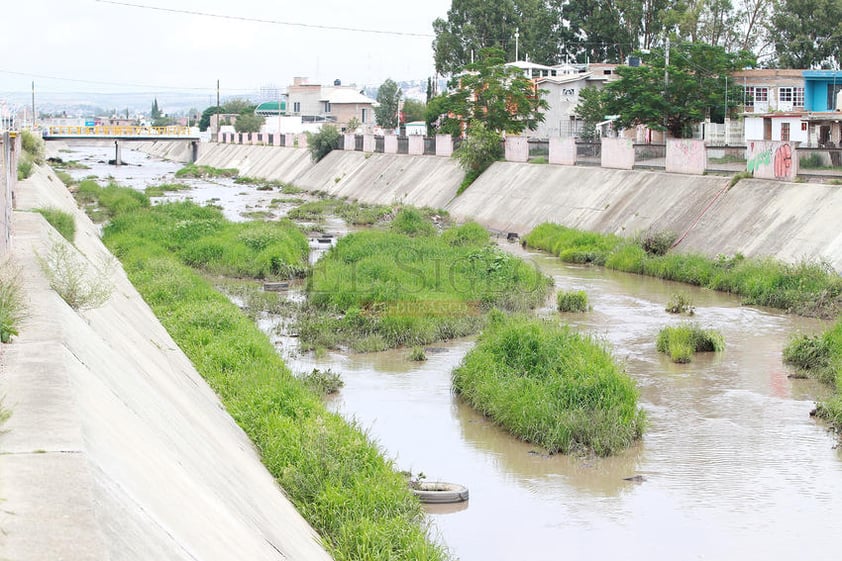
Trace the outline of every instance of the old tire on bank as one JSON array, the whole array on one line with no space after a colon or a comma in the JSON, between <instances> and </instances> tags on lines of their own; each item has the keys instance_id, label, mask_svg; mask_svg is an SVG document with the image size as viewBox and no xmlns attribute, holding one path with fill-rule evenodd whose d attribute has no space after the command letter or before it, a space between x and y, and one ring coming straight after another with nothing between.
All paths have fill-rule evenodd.
<instances>
[{"instance_id":1,"label":"old tire on bank","mask_svg":"<svg viewBox=\"0 0 842 561\"><path fill-rule=\"evenodd\" d=\"M458 484L443 482L421 482L418 487L412 489L413 493L417 496L422 503L436 504L451 503L455 503L467 501L469 497L469 492L466 486Z\"/></svg>"}]
</instances>

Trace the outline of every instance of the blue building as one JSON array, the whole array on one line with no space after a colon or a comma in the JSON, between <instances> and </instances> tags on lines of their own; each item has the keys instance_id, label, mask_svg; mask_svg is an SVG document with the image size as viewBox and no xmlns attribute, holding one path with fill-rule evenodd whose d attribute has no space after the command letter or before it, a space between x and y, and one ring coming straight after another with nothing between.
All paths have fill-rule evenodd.
<instances>
[{"instance_id":1,"label":"blue building","mask_svg":"<svg viewBox=\"0 0 842 561\"><path fill-rule=\"evenodd\" d=\"M842 90L842 71L824 70L805 70L803 74L805 91L805 110L809 112L823 112L842 111L842 106L839 105L842 100L839 95Z\"/></svg>"}]
</instances>

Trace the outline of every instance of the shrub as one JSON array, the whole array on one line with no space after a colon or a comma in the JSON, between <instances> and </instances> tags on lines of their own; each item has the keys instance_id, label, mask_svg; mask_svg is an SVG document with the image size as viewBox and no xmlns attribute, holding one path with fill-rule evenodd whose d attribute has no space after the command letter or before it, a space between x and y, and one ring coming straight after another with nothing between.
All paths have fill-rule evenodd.
<instances>
[{"instance_id":1,"label":"shrub","mask_svg":"<svg viewBox=\"0 0 842 561\"><path fill-rule=\"evenodd\" d=\"M690 297L685 294L679 293L673 293L664 310L672 314L681 314L694 315L695 311L695 307L692 303Z\"/></svg>"},{"instance_id":2,"label":"shrub","mask_svg":"<svg viewBox=\"0 0 842 561\"><path fill-rule=\"evenodd\" d=\"M239 174L239 170L235 168L216 168L211 166L199 165L191 163L186 165L175 173L175 177L180 178L196 178L219 177L234 177Z\"/></svg>"},{"instance_id":3,"label":"shrub","mask_svg":"<svg viewBox=\"0 0 842 561\"><path fill-rule=\"evenodd\" d=\"M299 377L307 388L319 395L325 396L338 392L340 388L344 386L344 382L339 374L334 372L330 368L323 370L314 368L311 372L299 375Z\"/></svg>"},{"instance_id":4,"label":"shrub","mask_svg":"<svg viewBox=\"0 0 842 561\"><path fill-rule=\"evenodd\" d=\"M453 157L457 159L466 174L464 180L457 191L457 195L462 193L481 174L496 161L502 158L504 154L502 143L502 138L498 132L488 129L483 122L473 122L470 127L470 134L453 153Z\"/></svg>"},{"instance_id":5,"label":"shrub","mask_svg":"<svg viewBox=\"0 0 842 561\"><path fill-rule=\"evenodd\" d=\"M657 232L655 233L650 233L644 236L641 241L641 246L647 254L651 255L660 256L666 255L672 247L677 238L677 234L673 232Z\"/></svg>"},{"instance_id":6,"label":"shrub","mask_svg":"<svg viewBox=\"0 0 842 561\"><path fill-rule=\"evenodd\" d=\"M821 168L825 165L820 155L816 153L811 153L807 156L804 156L799 159L799 167L807 169L816 169Z\"/></svg>"},{"instance_id":7,"label":"shrub","mask_svg":"<svg viewBox=\"0 0 842 561\"><path fill-rule=\"evenodd\" d=\"M603 344L554 322L523 317L506 317L498 312L492 314L489 323L475 346L453 372L453 389L466 402L519 438L545 447L550 453L591 452L601 456L610 455L628 446L642 434L645 422L644 412L637 406L638 392L632 379L621 370Z\"/></svg>"},{"instance_id":8,"label":"shrub","mask_svg":"<svg viewBox=\"0 0 842 561\"><path fill-rule=\"evenodd\" d=\"M44 158L45 145L43 139L30 131L21 131L21 145L24 151L30 156L32 161L37 164L43 164Z\"/></svg>"},{"instance_id":9,"label":"shrub","mask_svg":"<svg viewBox=\"0 0 842 561\"><path fill-rule=\"evenodd\" d=\"M23 291L20 280L20 270L9 261L0 264L0 343L9 343L12 337L18 335L21 321L25 318L26 306Z\"/></svg>"},{"instance_id":10,"label":"shrub","mask_svg":"<svg viewBox=\"0 0 842 561\"><path fill-rule=\"evenodd\" d=\"M391 227L393 231L402 234L413 237L420 236L430 236L435 235L436 231L435 226L428 220L416 209L409 207L401 209L392 223Z\"/></svg>"},{"instance_id":11,"label":"shrub","mask_svg":"<svg viewBox=\"0 0 842 561\"><path fill-rule=\"evenodd\" d=\"M53 207L35 209L39 213L47 220L47 222L51 225L70 243L74 243L75 233L75 221L73 215L69 213Z\"/></svg>"},{"instance_id":12,"label":"shrub","mask_svg":"<svg viewBox=\"0 0 842 561\"><path fill-rule=\"evenodd\" d=\"M704 330L694 324L682 324L678 326L664 327L658 334L656 342L657 351L668 354L673 362L680 363L687 363L691 361L694 352L719 352L724 350L724 340L721 334L713 330Z\"/></svg>"},{"instance_id":13,"label":"shrub","mask_svg":"<svg viewBox=\"0 0 842 561\"><path fill-rule=\"evenodd\" d=\"M318 133L306 132L307 138L308 148L313 162L318 162L334 149L338 146L341 136L340 132L336 126L332 125L323 125Z\"/></svg>"},{"instance_id":14,"label":"shrub","mask_svg":"<svg viewBox=\"0 0 842 561\"><path fill-rule=\"evenodd\" d=\"M589 308L587 295L584 291L578 290L580 291L560 291L557 295L557 309L561 312L586 312Z\"/></svg>"},{"instance_id":15,"label":"shrub","mask_svg":"<svg viewBox=\"0 0 842 561\"><path fill-rule=\"evenodd\" d=\"M18 181L24 180L30 177L33 171L34 166L32 158L28 155L24 153L20 157L18 162L17 171L17 177Z\"/></svg>"},{"instance_id":16,"label":"shrub","mask_svg":"<svg viewBox=\"0 0 842 561\"><path fill-rule=\"evenodd\" d=\"M46 256L38 256L39 262L50 283L50 287L54 290L75 310L93 309L103 305L111 296L113 289L111 278L114 264L106 260L101 263L99 267L93 267L69 244L60 240L55 240L52 244L50 249Z\"/></svg>"}]
</instances>

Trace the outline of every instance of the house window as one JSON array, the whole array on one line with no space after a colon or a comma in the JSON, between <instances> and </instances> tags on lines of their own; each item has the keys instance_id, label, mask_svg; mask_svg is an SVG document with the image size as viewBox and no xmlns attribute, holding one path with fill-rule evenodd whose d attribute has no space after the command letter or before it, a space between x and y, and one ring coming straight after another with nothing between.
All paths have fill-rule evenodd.
<instances>
[{"instance_id":1,"label":"house window","mask_svg":"<svg viewBox=\"0 0 842 561\"><path fill-rule=\"evenodd\" d=\"M293 105L293 112L296 113L300 113L301 109L300 104L301 106L300 102L294 102Z\"/></svg>"},{"instance_id":2,"label":"house window","mask_svg":"<svg viewBox=\"0 0 842 561\"><path fill-rule=\"evenodd\" d=\"M331 111L331 105L329 101L325 101L324 104L324 113L329 114Z\"/></svg>"},{"instance_id":3,"label":"house window","mask_svg":"<svg viewBox=\"0 0 842 561\"><path fill-rule=\"evenodd\" d=\"M361 111L361 123L367 123L367 110L366 108L362 108Z\"/></svg>"},{"instance_id":4,"label":"house window","mask_svg":"<svg viewBox=\"0 0 842 561\"><path fill-rule=\"evenodd\" d=\"M778 91L779 102L784 103L792 103L793 106L802 107L804 106L804 88L800 87L780 87Z\"/></svg>"},{"instance_id":5,"label":"house window","mask_svg":"<svg viewBox=\"0 0 842 561\"><path fill-rule=\"evenodd\" d=\"M790 123L783 122L785 123L781 123L781 141L785 142L790 141Z\"/></svg>"},{"instance_id":6,"label":"house window","mask_svg":"<svg viewBox=\"0 0 842 561\"><path fill-rule=\"evenodd\" d=\"M750 86L746 88L746 107L754 107L756 103L764 103L768 102L768 87Z\"/></svg>"}]
</instances>

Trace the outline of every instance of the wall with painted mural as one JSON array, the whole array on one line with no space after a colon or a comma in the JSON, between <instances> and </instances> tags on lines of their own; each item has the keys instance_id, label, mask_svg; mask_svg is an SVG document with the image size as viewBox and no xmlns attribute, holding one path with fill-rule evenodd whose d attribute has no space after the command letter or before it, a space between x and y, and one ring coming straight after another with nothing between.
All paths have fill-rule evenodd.
<instances>
[{"instance_id":1,"label":"wall with painted mural","mask_svg":"<svg viewBox=\"0 0 842 561\"><path fill-rule=\"evenodd\" d=\"M795 144L788 142L758 141L750 141L747 147L747 169L754 177L764 179L795 180L798 173L798 158L795 151Z\"/></svg>"}]
</instances>

